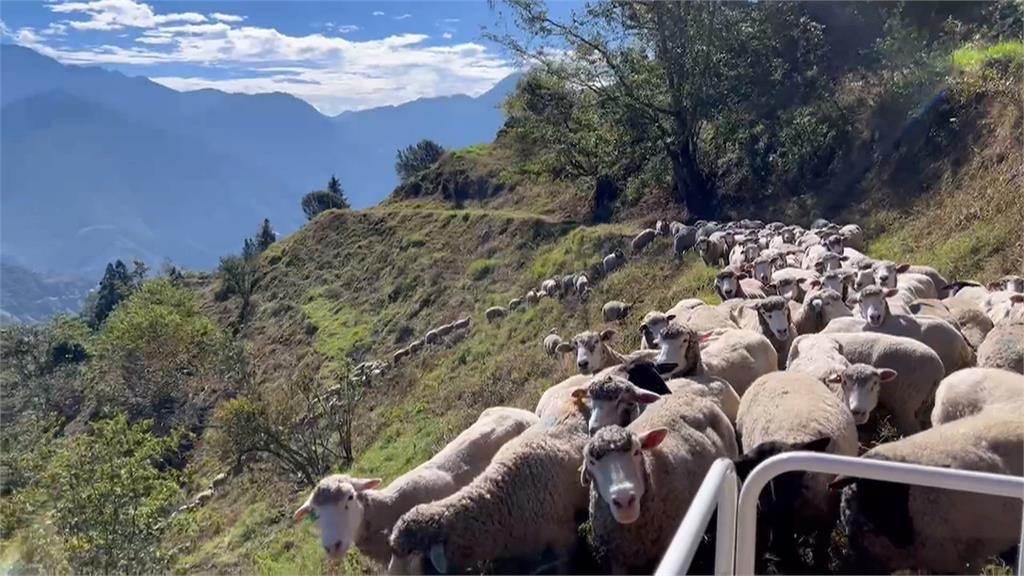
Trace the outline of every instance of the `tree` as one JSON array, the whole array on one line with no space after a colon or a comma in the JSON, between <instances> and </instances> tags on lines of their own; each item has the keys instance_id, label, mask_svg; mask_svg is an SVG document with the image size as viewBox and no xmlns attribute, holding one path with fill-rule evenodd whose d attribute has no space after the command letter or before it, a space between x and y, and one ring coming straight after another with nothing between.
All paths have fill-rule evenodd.
<instances>
[{"instance_id":1,"label":"tree","mask_svg":"<svg viewBox=\"0 0 1024 576\"><path fill-rule=\"evenodd\" d=\"M308 220L312 220L316 216L322 212L329 209L348 209L350 206L346 198L340 182L333 174L327 184L327 189L325 190L311 192L305 195L301 201L302 209Z\"/></svg>"},{"instance_id":2,"label":"tree","mask_svg":"<svg viewBox=\"0 0 1024 576\"><path fill-rule=\"evenodd\" d=\"M436 163L445 154L445 148L427 138L398 151L395 166L396 173L403 182Z\"/></svg>"},{"instance_id":3,"label":"tree","mask_svg":"<svg viewBox=\"0 0 1024 576\"><path fill-rule=\"evenodd\" d=\"M91 327L96 328L100 326L117 306L143 283L147 269L144 263L136 260L133 272L129 272L126 266L120 259L112 263L108 263L104 275L99 284L95 299L91 307L87 310L88 321Z\"/></svg>"},{"instance_id":4,"label":"tree","mask_svg":"<svg viewBox=\"0 0 1024 576\"><path fill-rule=\"evenodd\" d=\"M277 238L277 234L274 232L268 219L265 218L255 238L255 247L259 253L263 252L275 242Z\"/></svg>"},{"instance_id":5,"label":"tree","mask_svg":"<svg viewBox=\"0 0 1024 576\"><path fill-rule=\"evenodd\" d=\"M239 324L243 324L247 320L250 310L251 298L255 288L257 277L258 262L252 255L252 241L247 238L242 256L235 256L221 257L218 272L220 279L220 287L216 295L219 299L223 300L238 295L241 299L241 306L238 317Z\"/></svg>"},{"instance_id":6,"label":"tree","mask_svg":"<svg viewBox=\"0 0 1024 576\"><path fill-rule=\"evenodd\" d=\"M92 434L76 436L57 452L40 483L53 501L52 522L63 544L68 563L78 573L144 574L165 571L167 557L159 545L166 526L166 518L179 494L178 474L163 463L176 452L181 440L180 434L159 440L150 433L150 424L143 422L132 426L123 415L94 425Z\"/></svg>"}]
</instances>

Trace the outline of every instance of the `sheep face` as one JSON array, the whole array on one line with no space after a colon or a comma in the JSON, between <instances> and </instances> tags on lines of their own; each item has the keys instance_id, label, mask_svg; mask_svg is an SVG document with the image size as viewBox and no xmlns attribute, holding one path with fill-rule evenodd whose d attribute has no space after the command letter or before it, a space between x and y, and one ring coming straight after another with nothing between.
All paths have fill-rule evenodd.
<instances>
[{"instance_id":1,"label":"sheep face","mask_svg":"<svg viewBox=\"0 0 1024 576\"><path fill-rule=\"evenodd\" d=\"M805 301L805 304L810 305L817 315L827 320L827 321L838 317L851 316L852 314L843 301L840 293L834 290L827 288L816 293Z\"/></svg>"},{"instance_id":2,"label":"sheep face","mask_svg":"<svg viewBox=\"0 0 1024 576\"><path fill-rule=\"evenodd\" d=\"M1018 276L1006 276L999 280L1001 284L1001 289L1006 291L1020 293L1024 293L1024 277Z\"/></svg>"},{"instance_id":3,"label":"sheep face","mask_svg":"<svg viewBox=\"0 0 1024 576\"><path fill-rule=\"evenodd\" d=\"M772 271L773 273L772 261L766 259L760 258L753 261L752 269L753 277L766 286L771 283Z\"/></svg>"},{"instance_id":4,"label":"sheep face","mask_svg":"<svg viewBox=\"0 0 1024 576\"><path fill-rule=\"evenodd\" d=\"M739 285L739 280L747 277L743 274L738 274L728 269L719 272L716 278L716 287L722 299L727 300L738 296L740 290Z\"/></svg>"},{"instance_id":5,"label":"sheep face","mask_svg":"<svg viewBox=\"0 0 1024 576\"><path fill-rule=\"evenodd\" d=\"M573 392L573 397L579 399L590 398L591 414L588 423L589 434L593 436L598 430L610 425L626 426L640 415L640 406L652 403L660 399L660 395L637 387L627 380L610 376L594 380L586 387L581 387Z\"/></svg>"},{"instance_id":6,"label":"sheep face","mask_svg":"<svg viewBox=\"0 0 1024 576\"><path fill-rule=\"evenodd\" d=\"M615 334L614 330L608 329L599 333L588 331L578 334L572 339L572 344L576 352L576 364L581 374L592 374L602 370L610 359L605 357L607 353L604 343L610 341Z\"/></svg>"},{"instance_id":7,"label":"sheep face","mask_svg":"<svg viewBox=\"0 0 1024 576\"><path fill-rule=\"evenodd\" d=\"M894 289L880 289L876 287L867 287L855 297L854 301L859 303L861 316L867 322L869 326L877 328L883 324L889 315L889 308L886 298L895 295L897 291Z\"/></svg>"},{"instance_id":8,"label":"sheep face","mask_svg":"<svg viewBox=\"0 0 1024 576\"><path fill-rule=\"evenodd\" d=\"M600 429L584 448L584 459L581 471L581 480L584 484L591 482L602 500L607 504L614 519L621 524L632 524L639 519L641 512L641 502L646 491L645 470L643 460L643 451L655 448L664 440L668 432L666 428L658 428L639 434L614 425Z\"/></svg>"},{"instance_id":9,"label":"sheep face","mask_svg":"<svg viewBox=\"0 0 1024 576\"><path fill-rule=\"evenodd\" d=\"M840 269L842 265L842 256L832 252L823 255L819 261L815 266L816 271L822 274L827 273L827 272Z\"/></svg>"},{"instance_id":10,"label":"sheep face","mask_svg":"<svg viewBox=\"0 0 1024 576\"><path fill-rule=\"evenodd\" d=\"M779 295L788 300L799 300L801 289L797 280L792 278L786 278L775 283Z\"/></svg>"},{"instance_id":11,"label":"sheep face","mask_svg":"<svg viewBox=\"0 0 1024 576\"><path fill-rule=\"evenodd\" d=\"M767 327L775 338L780 341L785 341L789 339L790 335L790 313L789 308L784 298L779 297L771 297L758 301L754 306L758 313L762 324Z\"/></svg>"},{"instance_id":12,"label":"sheep face","mask_svg":"<svg viewBox=\"0 0 1024 576\"><path fill-rule=\"evenodd\" d=\"M826 246L830 252L834 253L838 255L842 256L844 252L844 240L843 236L837 234L837 235L830 236L826 242Z\"/></svg>"},{"instance_id":13,"label":"sheep face","mask_svg":"<svg viewBox=\"0 0 1024 576\"><path fill-rule=\"evenodd\" d=\"M313 513L319 527L323 547L328 556L335 561L341 560L353 544L358 533L363 519L364 507L359 496L361 492L375 488L381 483L381 479L362 479L339 475L331 475L321 480L304 503L294 514L294 520L299 521Z\"/></svg>"},{"instance_id":14,"label":"sheep face","mask_svg":"<svg viewBox=\"0 0 1024 576\"><path fill-rule=\"evenodd\" d=\"M760 248L756 241L746 243L743 247L743 252L745 261L750 262L757 258L760 252Z\"/></svg>"},{"instance_id":15,"label":"sheep face","mask_svg":"<svg viewBox=\"0 0 1024 576\"><path fill-rule=\"evenodd\" d=\"M658 339L659 353L655 361L659 374L688 374L695 370L700 362L700 345L696 332L686 326L676 323L670 323Z\"/></svg>"},{"instance_id":16,"label":"sheep face","mask_svg":"<svg viewBox=\"0 0 1024 576\"><path fill-rule=\"evenodd\" d=\"M857 271L854 276L853 283L853 289L858 292L869 286L875 285L875 278L873 270L869 267Z\"/></svg>"},{"instance_id":17,"label":"sheep face","mask_svg":"<svg viewBox=\"0 0 1024 576\"><path fill-rule=\"evenodd\" d=\"M822 279L822 283L824 287L835 291L841 294L844 290L844 287L850 278L850 276L847 272L840 270L827 272Z\"/></svg>"},{"instance_id":18,"label":"sheep face","mask_svg":"<svg viewBox=\"0 0 1024 576\"><path fill-rule=\"evenodd\" d=\"M874 283L880 287L889 288L895 288L897 280L898 273L906 270L908 266L904 265L900 266L893 262L889 261L876 262L873 267Z\"/></svg>"},{"instance_id":19,"label":"sheep face","mask_svg":"<svg viewBox=\"0 0 1024 576\"><path fill-rule=\"evenodd\" d=\"M675 315L671 315L667 316L661 312L653 311L644 316L640 329L643 334L644 341L649 348L654 348L658 340L663 332Z\"/></svg>"},{"instance_id":20,"label":"sheep face","mask_svg":"<svg viewBox=\"0 0 1024 576\"><path fill-rule=\"evenodd\" d=\"M895 380L897 373L893 370L885 368L880 369L864 364L852 364L841 373L830 376L828 382L832 384L841 384L843 397L852 414L857 425L861 425L867 422L871 412L877 405L880 387Z\"/></svg>"}]
</instances>

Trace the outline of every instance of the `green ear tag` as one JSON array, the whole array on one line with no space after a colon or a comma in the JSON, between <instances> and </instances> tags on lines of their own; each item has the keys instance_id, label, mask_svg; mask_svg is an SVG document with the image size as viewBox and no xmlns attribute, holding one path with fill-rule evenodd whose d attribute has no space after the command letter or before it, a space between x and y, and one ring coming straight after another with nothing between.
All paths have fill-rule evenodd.
<instances>
[{"instance_id":1,"label":"green ear tag","mask_svg":"<svg viewBox=\"0 0 1024 576\"><path fill-rule=\"evenodd\" d=\"M318 516L316 512L314 508L307 516L307 520L311 523L317 522Z\"/></svg>"}]
</instances>

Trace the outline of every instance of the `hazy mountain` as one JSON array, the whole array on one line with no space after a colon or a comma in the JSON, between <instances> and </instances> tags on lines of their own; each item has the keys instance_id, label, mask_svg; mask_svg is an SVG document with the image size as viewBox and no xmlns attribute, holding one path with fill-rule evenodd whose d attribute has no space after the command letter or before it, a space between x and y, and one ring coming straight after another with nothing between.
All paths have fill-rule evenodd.
<instances>
[{"instance_id":1,"label":"hazy mountain","mask_svg":"<svg viewBox=\"0 0 1024 576\"><path fill-rule=\"evenodd\" d=\"M6 259L0 259L0 323L22 322L31 323L45 320L59 313L76 313L81 307L88 293L98 282L84 278L52 277L37 273Z\"/></svg>"},{"instance_id":2,"label":"hazy mountain","mask_svg":"<svg viewBox=\"0 0 1024 576\"><path fill-rule=\"evenodd\" d=\"M66 66L26 48L3 44L0 48L0 66L2 223L2 250L33 269L64 273L97 272L110 260L140 258L158 266L165 258L195 269L212 267L221 255L239 251L243 237L253 234L262 218L268 217L279 232L290 233L304 221L298 201L305 192L321 188L331 174L338 175L354 207L367 207L386 197L397 183L393 166L397 149L428 137L450 148L491 141L502 121L500 102L516 83L512 76L479 97L460 96L424 99L405 104L327 117L299 98L284 94L241 95L207 90L180 93L145 79L93 67Z\"/></svg>"}]
</instances>

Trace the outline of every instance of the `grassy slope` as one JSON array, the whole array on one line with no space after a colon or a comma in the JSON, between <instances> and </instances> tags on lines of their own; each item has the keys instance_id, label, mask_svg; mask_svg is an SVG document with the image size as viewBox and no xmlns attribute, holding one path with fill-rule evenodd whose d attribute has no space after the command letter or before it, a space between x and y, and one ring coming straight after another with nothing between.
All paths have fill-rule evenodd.
<instances>
[{"instance_id":1,"label":"grassy slope","mask_svg":"<svg viewBox=\"0 0 1024 576\"><path fill-rule=\"evenodd\" d=\"M673 262L669 242L661 238L648 252L596 285L591 302L545 300L536 308L514 314L495 326L482 322L482 310L521 295L547 276L580 270L616 246L625 247L639 223L580 227L558 222L559 212L545 202L536 217L526 210L541 188L514 187L509 195L467 203L468 209L452 212L438 198L420 197L361 212L328 212L263 255L254 316L242 333L254 354L259 379L265 386L317 372L325 361L352 355L357 361L384 357L432 327L470 313L475 323L465 339L446 347L430 347L388 375L368 396L355 428L357 458L352 471L390 480L428 457L488 406L502 404L532 408L543 389L572 372L566 361L547 358L539 341L553 327L565 336L585 328L601 328L600 304L612 298L635 302L639 312L620 326L619 348L628 349L638 344L637 316L649 309L663 309L686 296L709 297L714 272L688 257L686 263ZM933 265L953 277L977 276L982 281L1022 266L1021 115L1019 107L988 107L972 121L958 154L910 155L894 165L877 166L866 182L868 201L853 217L864 220L875 239L869 248L872 255ZM179 569L258 571L267 574L330 572L310 525L291 526L290 513L304 489L257 470L232 480L225 494L196 514L190 532L174 537L184 555ZM461 162L484 161L487 174L501 174L500 164L486 147L453 155ZM915 201L902 201L907 174L927 177ZM218 304L211 301L207 310L227 323L237 303ZM355 552L344 566L348 572L369 568ZM205 476L217 468L199 459Z\"/></svg>"}]
</instances>

